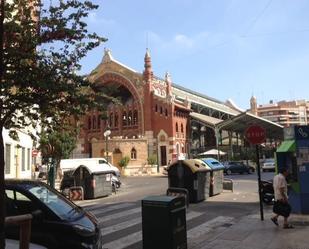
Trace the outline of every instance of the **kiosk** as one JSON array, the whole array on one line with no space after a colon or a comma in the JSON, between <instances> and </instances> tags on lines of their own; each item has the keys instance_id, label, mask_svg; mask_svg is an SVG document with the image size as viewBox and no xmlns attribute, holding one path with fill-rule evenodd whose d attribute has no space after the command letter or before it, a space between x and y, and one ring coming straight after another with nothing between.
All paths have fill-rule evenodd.
<instances>
[{"instance_id":1,"label":"kiosk","mask_svg":"<svg viewBox=\"0 0 309 249\"><path fill-rule=\"evenodd\" d=\"M309 125L305 126L295 126L289 127L284 129L284 141L276 151L277 169L277 173L281 168L287 167L290 173L288 178L289 190L289 201L292 207L292 212L295 213L305 214L309 214Z\"/></svg>"}]
</instances>

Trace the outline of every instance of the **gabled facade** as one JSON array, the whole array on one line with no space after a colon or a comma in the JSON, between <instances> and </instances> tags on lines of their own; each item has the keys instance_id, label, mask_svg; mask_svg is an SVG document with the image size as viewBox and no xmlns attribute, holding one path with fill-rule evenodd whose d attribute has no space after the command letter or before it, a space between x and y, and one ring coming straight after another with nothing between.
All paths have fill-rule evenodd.
<instances>
[{"instance_id":1,"label":"gabled facade","mask_svg":"<svg viewBox=\"0 0 309 249\"><path fill-rule=\"evenodd\" d=\"M106 50L102 61L93 72L89 75L89 79L95 84L97 89L101 87L112 86L115 90L115 97L121 101L121 105L111 104L108 107L106 120L100 119L100 113L94 111L89 113L84 117L78 147L74 155L76 157L100 157L108 155L111 162L116 165L122 157L129 155L130 159L129 167L134 168L147 164L147 158L152 157L156 157L159 165L163 166L168 164L168 162L181 157L185 157L188 152L190 137L189 139L190 121L190 102L176 100L172 92L172 83L170 75L167 73L164 80L155 76L152 69L151 59L149 51L146 52L144 60L144 72L140 73L132 69L113 59L110 51ZM103 132L108 128L112 131L107 143Z\"/></svg>"}]
</instances>

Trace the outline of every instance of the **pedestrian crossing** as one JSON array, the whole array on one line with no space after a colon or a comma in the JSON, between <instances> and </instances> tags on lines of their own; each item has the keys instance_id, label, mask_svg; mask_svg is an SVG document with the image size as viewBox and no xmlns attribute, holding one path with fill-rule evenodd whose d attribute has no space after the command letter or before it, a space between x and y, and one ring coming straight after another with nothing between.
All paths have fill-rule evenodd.
<instances>
[{"instance_id":1,"label":"pedestrian crossing","mask_svg":"<svg viewBox=\"0 0 309 249\"><path fill-rule=\"evenodd\" d=\"M142 248L142 225L141 208L140 203L121 203L113 205L88 208L84 208L96 216L99 222L102 234L105 242L103 246L104 249L109 249ZM186 214L187 226L187 235L188 245L191 241L195 241L207 235L207 233L212 232L219 228L221 229L228 224L228 226L234 224L234 218L229 216L225 216L207 217L207 212L199 212L189 209Z\"/></svg>"}]
</instances>

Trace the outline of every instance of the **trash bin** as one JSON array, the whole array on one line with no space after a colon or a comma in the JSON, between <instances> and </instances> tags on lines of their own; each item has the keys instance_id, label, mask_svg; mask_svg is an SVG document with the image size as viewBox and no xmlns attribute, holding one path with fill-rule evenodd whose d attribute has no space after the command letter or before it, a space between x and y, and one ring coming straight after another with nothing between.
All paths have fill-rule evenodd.
<instances>
[{"instance_id":1,"label":"trash bin","mask_svg":"<svg viewBox=\"0 0 309 249\"><path fill-rule=\"evenodd\" d=\"M219 194L223 191L224 170L224 166L217 160L213 158L202 158L201 160L207 164L211 169L210 174L210 189L209 196L211 196Z\"/></svg>"},{"instance_id":2,"label":"trash bin","mask_svg":"<svg viewBox=\"0 0 309 249\"><path fill-rule=\"evenodd\" d=\"M84 166L80 166L68 173L65 172L66 178L64 176L61 184L61 188L65 188L72 187L71 185L76 186L82 186L84 193L84 199L91 199L111 195L112 193L112 185L111 180L113 171L100 170L100 168L91 168Z\"/></svg>"},{"instance_id":3,"label":"trash bin","mask_svg":"<svg viewBox=\"0 0 309 249\"><path fill-rule=\"evenodd\" d=\"M143 249L187 249L186 215L185 202L185 198L177 196L151 196L145 197L142 201L142 229L143 245Z\"/></svg>"},{"instance_id":4,"label":"trash bin","mask_svg":"<svg viewBox=\"0 0 309 249\"><path fill-rule=\"evenodd\" d=\"M168 182L169 188L172 187L184 188L188 190L189 194L189 202L194 203L199 202L205 200L209 195L209 190L207 182L207 177L209 181L209 171L199 160L191 159L186 160L180 160L172 164L168 168Z\"/></svg>"}]
</instances>

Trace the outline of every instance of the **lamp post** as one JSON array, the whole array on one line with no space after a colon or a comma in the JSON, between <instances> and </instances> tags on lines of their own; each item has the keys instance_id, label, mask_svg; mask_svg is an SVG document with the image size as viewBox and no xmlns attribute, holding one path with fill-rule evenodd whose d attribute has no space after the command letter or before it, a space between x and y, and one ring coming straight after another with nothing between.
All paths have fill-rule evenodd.
<instances>
[{"instance_id":1,"label":"lamp post","mask_svg":"<svg viewBox=\"0 0 309 249\"><path fill-rule=\"evenodd\" d=\"M104 133L103 134L105 138L106 146L106 159L108 163L108 137L110 136L111 132L110 128L111 127L107 126Z\"/></svg>"}]
</instances>

